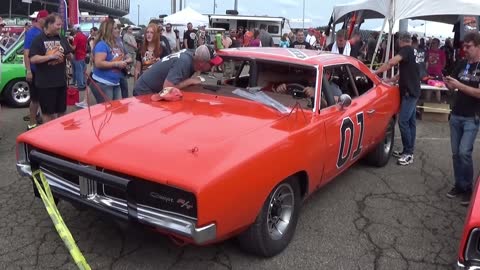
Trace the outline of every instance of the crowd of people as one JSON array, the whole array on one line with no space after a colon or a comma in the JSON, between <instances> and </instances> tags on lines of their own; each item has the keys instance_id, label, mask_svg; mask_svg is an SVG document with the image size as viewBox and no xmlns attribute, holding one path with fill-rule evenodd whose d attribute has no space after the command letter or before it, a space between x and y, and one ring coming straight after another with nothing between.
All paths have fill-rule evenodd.
<instances>
[{"instance_id":1,"label":"crowd of people","mask_svg":"<svg viewBox=\"0 0 480 270\"><path fill-rule=\"evenodd\" d=\"M448 50L453 51L447 48L442 50L438 48L439 42L433 38L429 48L427 44L426 55L431 54L425 60L428 74L441 76L447 88L455 94L450 115L450 136L454 176L454 184L452 188L446 195L450 198L461 197L461 205L468 205L472 194L473 176L473 166L472 155L474 143L480 126L480 33L472 32L465 35L462 44L461 53L458 58L448 60ZM423 63L419 63L419 45L416 38L412 38L408 33L402 33L398 35L399 49L397 54L385 64L376 70L376 74L381 74L395 66L399 65L399 73L385 82L399 82L401 105L398 121L402 140L403 150L394 152L394 156L398 157L398 164L403 165L413 164L416 135L416 105L421 93L420 83L422 72L425 72ZM451 69L440 75L441 69L446 67Z\"/></svg>"}]
</instances>

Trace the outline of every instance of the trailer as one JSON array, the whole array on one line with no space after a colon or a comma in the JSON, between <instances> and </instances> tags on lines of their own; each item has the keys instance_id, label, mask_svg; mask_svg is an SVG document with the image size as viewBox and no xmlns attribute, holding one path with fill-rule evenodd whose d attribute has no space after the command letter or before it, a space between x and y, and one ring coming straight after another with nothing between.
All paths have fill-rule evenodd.
<instances>
[{"instance_id":1,"label":"trailer","mask_svg":"<svg viewBox=\"0 0 480 270\"><path fill-rule=\"evenodd\" d=\"M265 24L267 27L267 31L272 37L276 46L278 46L281 37L284 33L288 34L291 30L289 20L283 17L257 16L228 15L218 15L208 15L209 19L209 26L212 28L222 28L228 31L231 29L237 29L241 26L245 29L259 29L261 24Z\"/></svg>"}]
</instances>

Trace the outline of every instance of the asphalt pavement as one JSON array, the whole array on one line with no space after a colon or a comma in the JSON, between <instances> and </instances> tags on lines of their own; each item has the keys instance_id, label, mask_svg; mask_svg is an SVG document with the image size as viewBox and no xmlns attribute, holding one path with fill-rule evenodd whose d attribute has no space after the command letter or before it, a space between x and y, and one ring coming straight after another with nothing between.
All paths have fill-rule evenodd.
<instances>
[{"instance_id":1,"label":"asphalt pavement","mask_svg":"<svg viewBox=\"0 0 480 270\"><path fill-rule=\"evenodd\" d=\"M393 157L385 168L370 167L361 163L353 167L317 192L305 202L294 238L287 249L276 257L265 259L244 254L233 240L206 247L187 246L179 247L164 236L140 227L132 227L107 219L93 210L79 211L66 202L59 202L59 210L92 269L321 269L452 269L455 263L467 208L459 205L459 201L446 198L445 194L452 186L452 170L448 123L418 121L416 153L414 165L406 167L397 166ZM1 105L0 117L0 269L77 269L63 243L57 234L41 200L33 196L32 185L28 179L19 177L15 167L15 138L27 128L21 117L27 114L27 109L15 109ZM480 145L477 139L473 158L477 165L480 160ZM401 145L397 128L395 145Z\"/></svg>"}]
</instances>

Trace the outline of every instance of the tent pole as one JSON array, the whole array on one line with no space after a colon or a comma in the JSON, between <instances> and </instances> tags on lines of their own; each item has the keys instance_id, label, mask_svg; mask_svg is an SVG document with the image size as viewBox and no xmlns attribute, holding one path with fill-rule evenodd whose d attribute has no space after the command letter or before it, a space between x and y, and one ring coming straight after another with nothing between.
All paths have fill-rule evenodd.
<instances>
[{"instance_id":1,"label":"tent pole","mask_svg":"<svg viewBox=\"0 0 480 270\"><path fill-rule=\"evenodd\" d=\"M384 62L387 63L388 63L391 49L392 33L393 29L393 25L394 21L393 20L389 20L389 31L387 43L387 47ZM383 78L387 77L386 76L386 70L383 74Z\"/></svg>"},{"instance_id":2,"label":"tent pole","mask_svg":"<svg viewBox=\"0 0 480 270\"><path fill-rule=\"evenodd\" d=\"M377 39L377 42L372 59L370 67L370 69L373 69L374 58L375 59L380 45L382 40L381 37L382 37L385 30L386 23L388 19L389 18L385 17L382 28L380 34Z\"/></svg>"}]
</instances>

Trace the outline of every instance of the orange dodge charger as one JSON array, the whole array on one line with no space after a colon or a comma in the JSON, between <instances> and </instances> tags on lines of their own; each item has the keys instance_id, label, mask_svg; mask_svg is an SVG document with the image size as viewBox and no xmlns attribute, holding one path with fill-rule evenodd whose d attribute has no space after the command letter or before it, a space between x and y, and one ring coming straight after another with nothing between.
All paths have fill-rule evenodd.
<instances>
[{"instance_id":1,"label":"orange dodge charger","mask_svg":"<svg viewBox=\"0 0 480 270\"><path fill-rule=\"evenodd\" d=\"M183 97L180 101L152 101L150 96L141 96L103 103L67 115L20 135L17 140L17 168L22 175L31 177L34 171L41 170L47 178L55 198L69 201L74 205L92 208L121 219L138 222L187 243L202 245L214 243L236 236L242 248L259 256L273 256L284 250L293 237L303 201L316 190L336 177L360 159L365 158L374 166L383 166L388 162L393 146L395 121L400 101L398 88L384 83L361 62L351 57L308 50L276 48L243 48L222 50L218 53L224 59L223 74L216 74L218 80L182 89Z\"/></svg>"}]
</instances>

